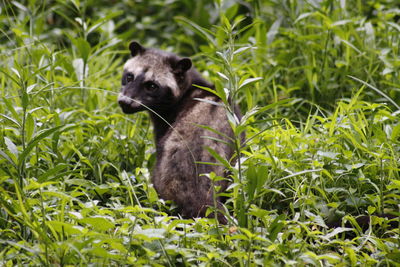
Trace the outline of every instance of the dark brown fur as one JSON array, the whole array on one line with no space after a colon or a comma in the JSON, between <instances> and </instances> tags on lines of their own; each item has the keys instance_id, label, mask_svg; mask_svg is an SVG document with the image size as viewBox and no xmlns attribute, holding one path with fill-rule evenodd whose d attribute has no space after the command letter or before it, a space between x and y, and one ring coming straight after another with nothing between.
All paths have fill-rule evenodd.
<instances>
[{"instance_id":1,"label":"dark brown fur","mask_svg":"<svg viewBox=\"0 0 400 267\"><path fill-rule=\"evenodd\" d=\"M220 136L197 125L205 125L228 136L233 137L232 131L227 119L225 108L221 105L215 105L197 100L198 99L205 99L221 104L221 100L214 95L193 85L193 84L211 88L214 86L208 82L192 67L190 59L182 59L173 54L153 49L146 49L134 42L130 46L132 57L140 57L127 62L124 75L130 70L137 73L134 79L130 76L131 83L123 82L122 94L119 99L119 104L125 113L134 113L146 109L129 98L139 101L150 109L150 114L154 127L157 157L156 165L152 175L152 181L156 190L162 199L174 201L181 209L181 216L186 217L204 217L207 207L214 206L213 193L214 189L209 178L203 175L212 172L219 176L225 176L225 168L219 165L211 165L199 163L204 162L218 163L205 148L210 147L227 160L231 160L233 153L232 147L206 137L217 138L229 142L226 137ZM167 76L172 73L178 88L170 88L175 84L169 81L170 87L158 84L157 94L153 93L153 98L144 87L148 86L149 78L144 78L148 73L141 74L141 70ZM228 182L226 180L218 182L222 192L226 189ZM218 220L222 223L226 223L225 217L218 211ZM217 198L217 206L221 211L221 199ZM150 65L146 65L142 60L148 61ZM153 77L157 80L164 77ZM165 83L170 80L164 79Z\"/></svg>"}]
</instances>

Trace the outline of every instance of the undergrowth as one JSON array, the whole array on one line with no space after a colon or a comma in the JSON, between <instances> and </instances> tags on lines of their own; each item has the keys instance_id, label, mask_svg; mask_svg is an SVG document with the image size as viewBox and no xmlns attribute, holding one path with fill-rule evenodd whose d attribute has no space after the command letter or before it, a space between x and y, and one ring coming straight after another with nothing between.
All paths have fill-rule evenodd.
<instances>
[{"instance_id":1,"label":"undergrowth","mask_svg":"<svg viewBox=\"0 0 400 267\"><path fill-rule=\"evenodd\" d=\"M6 266L30 265L35 266L116 265L178 266L337 265L397 265L400 258L399 228L390 226L391 222L399 220L400 164L399 24L400 8L396 1L242 1L167 1L136 2L122 1L112 4L106 1L2 1L0 8L0 191L0 264ZM123 62L128 56L127 46L132 39L186 56L191 56L198 69L216 85L215 93L224 101L230 123L235 133L236 163L214 156L232 172L225 208L230 225L220 225L213 219L184 220L176 213L174 204L159 199L150 181L150 175L155 159L152 131L147 114L123 115L116 104ZM235 117L229 100L240 104L243 116L241 120ZM362 215L369 215L369 227L360 226L356 220ZM390 221L378 216L390 213L398 217ZM327 227L332 222L339 222L336 228Z\"/></svg>"}]
</instances>

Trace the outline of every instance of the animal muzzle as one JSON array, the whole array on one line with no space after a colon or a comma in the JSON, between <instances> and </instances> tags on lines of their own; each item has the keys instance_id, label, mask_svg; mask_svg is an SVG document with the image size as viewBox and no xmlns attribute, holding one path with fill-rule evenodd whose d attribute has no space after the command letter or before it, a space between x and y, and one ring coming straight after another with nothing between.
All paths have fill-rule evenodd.
<instances>
[{"instance_id":1,"label":"animal muzzle","mask_svg":"<svg viewBox=\"0 0 400 267\"><path fill-rule=\"evenodd\" d=\"M131 105L133 103L133 99L120 93L118 96L118 101L119 105Z\"/></svg>"},{"instance_id":2,"label":"animal muzzle","mask_svg":"<svg viewBox=\"0 0 400 267\"><path fill-rule=\"evenodd\" d=\"M130 97L126 96L121 93L120 93L118 97L118 103L120 106L123 112L129 114L134 113L139 111L144 110L144 108L140 103L140 102Z\"/></svg>"}]
</instances>

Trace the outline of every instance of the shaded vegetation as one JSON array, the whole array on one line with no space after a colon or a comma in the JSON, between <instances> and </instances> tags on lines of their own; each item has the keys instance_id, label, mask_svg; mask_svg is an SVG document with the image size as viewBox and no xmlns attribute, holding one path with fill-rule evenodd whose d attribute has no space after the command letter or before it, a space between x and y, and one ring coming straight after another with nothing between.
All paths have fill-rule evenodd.
<instances>
[{"instance_id":1,"label":"shaded vegetation","mask_svg":"<svg viewBox=\"0 0 400 267\"><path fill-rule=\"evenodd\" d=\"M231 266L282 265L396 265L400 258L399 228L389 227L390 220L376 216L385 212L399 217L400 173L400 45L400 6L396 0L368 1L323 0L195 1L178 0L164 1L4 1L0 2L0 178L0 263L5 266L26 265L38 266L65 265ZM231 165L228 160L217 157L232 173L232 184L226 194L228 200L225 206L230 225L220 225L213 219L182 220L176 213L174 204L159 199L149 179L155 157L151 127L147 114L123 115L116 103L123 63L129 56L127 46L131 40L191 57L197 68L216 85L215 93L222 98L230 115L229 98L240 104L244 118L239 121L229 115L231 125L236 135L236 149L240 164ZM355 221L361 215L370 215L370 227L364 229ZM339 222L339 228L330 229L325 225L331 221ZM245 131L247 139L241 143L240 134Z\"/></svg>"}]
</instances>

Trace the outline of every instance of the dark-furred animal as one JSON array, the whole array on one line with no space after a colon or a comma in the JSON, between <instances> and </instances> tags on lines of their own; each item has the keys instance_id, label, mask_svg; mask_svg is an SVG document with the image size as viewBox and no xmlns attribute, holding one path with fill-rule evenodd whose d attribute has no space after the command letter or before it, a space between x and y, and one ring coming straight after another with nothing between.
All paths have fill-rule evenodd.
<instances>
[{"instance_id":1,"label":"dark-furred animal","mask_svg":"<svg viewBox=\"0 0 400 267\"><path fill-rule=\"evenodd\" d=\"M226 177L225 168L217 163L213 156L208 152L207 147L211 148L228 161L232 159L233 153L232 146L228 145L234 134L228 122L226 112L221 100L213 94L196 86L213 88L212 84L204 79L192 65L192 61L188 58L181 58L174 54L150 48L146 48L133 41L129 46L132 57L125 63L123 72L121 93L118 98L118 102L124 113L130 114L145 110L149 111L154 128L156 148L156 164L152 174L152 182L161 199L174 201L180 209L180 214L185 218L204 217L208 207L214 206L214 190L210 179L204 175L213 172L219 176ZM229 183L226 179L216 183L221 191L225 190ZM220 211L216 216L221 223L227 223L226 219ZM217 197L217 210L221 211L221 199ZM216 131L207 130L199 125L208 126ZM222 133L222 135L215 133L215 131ZM215 164L204 164L206 162Z\"/></svg>"}]
</instances>

